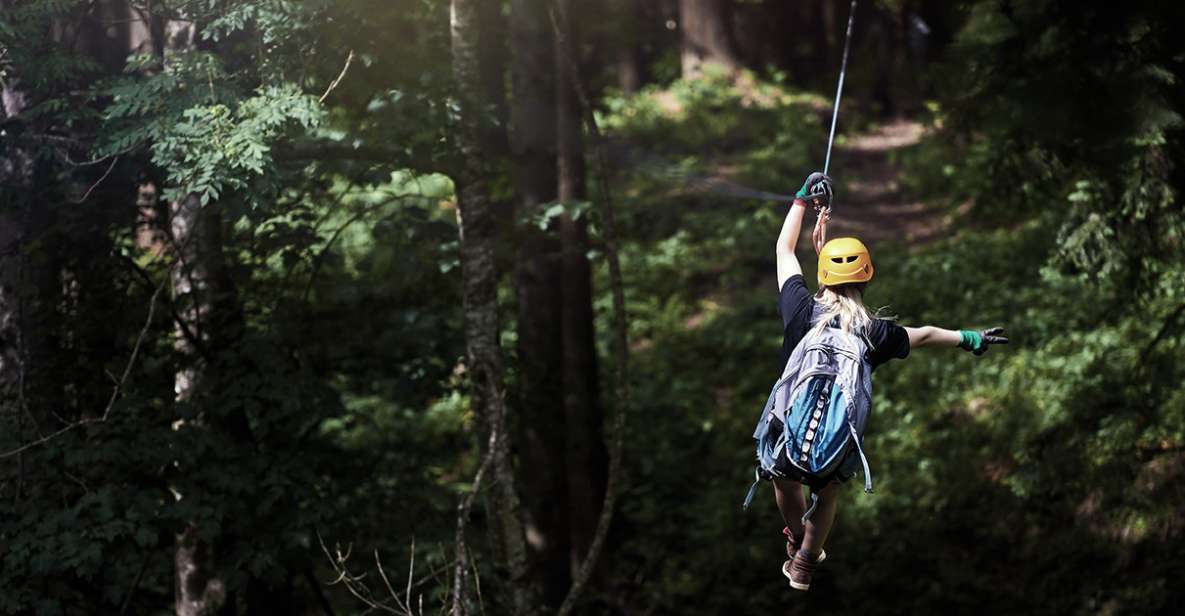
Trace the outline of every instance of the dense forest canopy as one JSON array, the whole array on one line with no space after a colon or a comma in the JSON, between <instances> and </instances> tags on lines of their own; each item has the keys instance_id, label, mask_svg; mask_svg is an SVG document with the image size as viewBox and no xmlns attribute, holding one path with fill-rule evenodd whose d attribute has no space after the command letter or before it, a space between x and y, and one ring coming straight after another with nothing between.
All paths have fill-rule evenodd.
<instances>
[{"instance_id":1,"label":"dense forest canopy","mask_svg":"<svg viewBox=\"0 0 1185 616\"><path fill-rule=\"evenodd\" d=\"M268 614L1171 613L1185 598L1185 216L1180 195L1185 186L1185 3L1156 1L974 0L866 0L858 2L831 174L837 187L831 234L864 238L877 266L866 300L904 325L1007 326L1013 343L982 356L925 348L877 371L866 449L878 483L872 495L846 484L828 557L808 594L790 590L778 570L786 547L768 488L747 514L738 507L753 472L752 423L780 370L773 246L791 194L823 162L850 3L840 0L0 0L0 614ZM815 255L798 249L813 289Z\"/></svg>"}]
</instances>

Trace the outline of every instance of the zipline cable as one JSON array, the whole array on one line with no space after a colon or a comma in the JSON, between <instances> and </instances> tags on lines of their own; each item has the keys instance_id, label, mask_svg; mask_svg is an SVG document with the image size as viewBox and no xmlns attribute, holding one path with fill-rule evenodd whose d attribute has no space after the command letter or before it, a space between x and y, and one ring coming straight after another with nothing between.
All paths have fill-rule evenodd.
<instances>
[{"instance_id":1,"label":"zipline cable","mask_svg":"<svg viewBox=\"0 0 1185 616\"><path fill-rule=\"evenodd\" d=\"M850 46L857 0L852 0L849 10L849 17L846 31L840 71L838 81L823 173L826 176L829 172L829 167L836 128ZM821 254L822 248L827 240L827 222L830 217L833 199L833 195L828 194L827 204L820 206L816 201L816 222L812 234L812 242L817 255Z\"/></svg>"},{"instance_id":2,"label":"zipline cable","mask_svg":"<svg viewBox=\"0 0 1185 616\"><path fill-rule=\"evenodd\" d=\"M857 0L852 0L849 12L849 18L847 26L836 95L834 103L833 114L828 142L827 151L823 173L828 174L833 142L835 134L846 69L847 64L854 21L854 17Z\"/></svg>"}]
</instances>

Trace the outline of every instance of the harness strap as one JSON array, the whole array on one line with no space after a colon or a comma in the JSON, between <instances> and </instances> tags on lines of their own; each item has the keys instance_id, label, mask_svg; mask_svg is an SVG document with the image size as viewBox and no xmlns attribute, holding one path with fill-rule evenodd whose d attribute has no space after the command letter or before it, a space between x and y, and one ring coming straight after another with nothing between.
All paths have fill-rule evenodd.
<instances>
[{"instance_id":1,"label":"harness strap","mask_svg":"<svg viewBox=\"0 0 1185 616\"><path fill-rule=\"evenodd\" d=\"M813 515L817 507L819 500L818 494L812 489L810 494L811 502L810 506L801 518L802 524L805 525Z\"/></svg>"},{"instance_id":2,"label":"harness strap","mask_svg":"<svg viewBox=\"0 0 1185 616\"><path fill-rule=\"evenodd\" d=\"M854 426L849 419L849 426L851 434L856 445L857 451L861 461L863 469L865 482L864 488L866 493L873 493L873 487L869 463L863 451L859 436Z\"/></svg>"},{"instance_id":3,"label":"harness strap","mask_svg":"<svg viewBox=\"0 0 1185 616\"><path fill-rule=\"evenodd\" d=\"M858 332L858 336L866 343L867 351L871 352L876 350L876 346L871 340L869 336L867 335L866 328L861 328Z\"/></svg>"}]
</instances>

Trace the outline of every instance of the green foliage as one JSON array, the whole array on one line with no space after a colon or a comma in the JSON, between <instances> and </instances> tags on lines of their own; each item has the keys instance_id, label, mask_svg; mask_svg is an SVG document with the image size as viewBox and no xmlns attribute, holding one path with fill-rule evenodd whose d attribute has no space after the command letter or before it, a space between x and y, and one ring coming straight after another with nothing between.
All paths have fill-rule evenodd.
<instances>
[{"instance_id":1,"label":"green foliage","mask_svg":"<svg viewBox=\"0 0 1185 616\"><path fill-rule=\"evenodd\" d=\"M736 79L714 65L708 65L702 78L677 80L668 87L650 86L631 96L610 96L605 101L605 112L599 120L604 127L636 143L663 150L692 151L702 154L715 154L775 141L781 145L794 148L782 155L792 159L807 147L800 134L817 127L820 122L819 112L827 106L826 100L814 95L791 92L778 85L759 81L748 73Z\"/></svg>"},{"instance_id":2,"label":"green foliage","mask_svg":"<svg viewBox=\"0 0 1185 616\"><path fill-rule=\"evenodd\" d=\"M347 104L331 113L318 99L342 69L337 40L360 22L335 2L153 2L154 11L182 11L198 25L196 45L159 54L131 53L120 72L53 38L50 25L88 19L76 3L36 1L0 13L0 78L29 94L30 110L0 125L0 157L24 153L14 135L40 138L37 194L5 185L0 214L7 220L44 220L48 229L21 246L22 268L49 264L64 276L60 294L28 283L29 306L61 306L35 325L50 341L30 375L53 374L52 383L30 382L25 410L4 390L0 453L60 427L102 414L115 376L131 368L107 421L81 424L6 462L0 481L0 613L154 613L173 603L175 539L187 525L215 547L216 562L237 611L286 612L328 600L351 607L318 581L331 578L317 541L358 543L386 554L402 554L414 536L427 546L451 536L455 499L471 476L467 421L469 403L456 367L463 352L452 184L446 177L403 168L398 153L383 165L292 154L315 140L357 145L365 138L407 140L404 163L423 152L440 154L446 125L438 93L416 81L391 82L419 107L399 106L397 91L364 94L385 102L364 113ZM227 264L218 281L233 290L236 323L205 324L216 331L196 358L174 352L174 319L188 307L188 298L160 294L143 338L152 293L170 275L167 231L155 249L137 246L132 218L136 184L156 185L158 202L138 206L167 212L168 201L192 193L221 214L220 249ZM174 403L174 374L194 360L207 376L196 399ZM351 77L374 58L375 40L349 40L360 52ZM418 572L446 567L442 552L420 549ZM418 7L405 17L413 25L440 10ZM66 192L94 184L81 208ZM353 101L350 79L332 95ZM340 21L330 26L321 19L331 8ZM433 169L432 156L414 163ZM103 164L72 165L87 158Z\"/></svg>"},{"instance_id":3,"label":"green foliage","mask_svg":"<svg viewBox=\"0 0 1185 616\"><path fill-rule=\"evenodd\" d=\"M1185 375L1180 359L1185 319L1179 190L1180 123L1166 85L1180 79L1182 56L1163 27L1177 7L1143 5L1112 23L1102 6L1065 12L1057 3L1017 3L1013 16L997 4L979 4L969 16L940 101L931 107L931 133L921 144L895 153L907 191L945 209L956 221L947 238L924 246L875 246L878 274L867 299L907 325L932 323L946 327L1007 326L1014 342L981 358L951 351L917 349L908 360L878 369L868 443L877 492L869 497L845 488L837 528L828 543L829 563L808 596L794 596L795 610L870 613L978 612L989 594L997 611L1039 611L1144 613L1168 610L1178 595L1168 589L1182 568L1179 467L1185 409L1177 385ZM625 251L634 353L636 412L629 448L634 489L622 503L629 539L614 561L647 579L629 591L660 613L785 610L788 599L780 588L780 525L765 487L749 518L736 512L752 465L749 435L772 378L779 343L770 246L781 216L710 195L671 191L671 185L639 171L625 176L630 242ZM652 90L634 99L609 99L614 136L645 140L699 174L726 158L759 160L758 170L784 165L795 180L812 166L811 152L779 158L759 154L772 139L748 139L729 147L719 127L736 127L746 112L737 105L716 105L713 121L684 123L660 103L681 96L678 83L668 92ZM1108 48L1116 58L1080 69ZM860 170L838 168L849 179Z\"/></svg>"},{"instance_id":4,"label":"green foliage","mask_svg":"<svg viewBox=\"0 0 1185 616\"><path fill-rule=\"evenodd\" d=\"M1181 602L1185 437L1182 171L1183 54L1173 26L1185 22L1178 4L1138 0L1120 12L1105 2L960 2L961 31L936 75L923 142L893 153L902 192L952 219L945 236L924 245L875 244L878 273L866 299L908 325L1007 326L1014 343L979 358L952 350L922 350L878 370L867 445L878 492L845 488L828 561L810 594L789 598L781 577L781 526L765 487L750 515L738 511L752 466L751 429L774 375L780 343L771 248L785 207L748 199L756 190L791 193L823 157L830 98L800 91L774 68L774 83L716 72L680 81L674 49L649 50L660 85L598 100L598 118L608 134L630 323L633 404L626 438L628 482L590 610L666 613L955 613L994 612L1159 613ZM332 578L318 543L353 545L359 568L378 550L391 574L414 537L419 576L448 569L456 503L473 478L472 405L466 382L455 203L447 172L455 163L446 2L154 1L154 11L180 12L201 25L194 48L102 60L53 36L52 25L82 20L91 8L63 0L8 2L0 16L0 83L28 93L29 110L0 122L0 159L32 154L36 179L0 187L0 217L31 225L28 240L0 266L31 332L46 333L44 346L23 348L29 382L2 392L0 453L103 410L138 341L143 343L106 422L85 423L3 462L0 493L0 614L157 613L172 605L175 536L188 525L213 544L238 613L301 613L326 598L340 614L360 610L353 596L319 583ZM169 274L170 252L136 243L135 190L148 184L159 188L157 208L193 192L221 216L222 283L236 316L196 358L175 352L176 322L188 299L162 293L149 320L150 296ZM479 504L469 529L486 597L502 592ZM561 214L588 215L594 202L576 201L518 213L516 223L550 229ZM601 357L606 349L611 301L603 263L596 259L595 304ZM175 403L175 374L195 360L210 377L196 400ZM491 196L511 201L507 157L491 156ZM864 124L862 92L845 99L844 133ZM833 167L840 185L873 179L841 159ZM448 576L424 578L425 604L443 597ZM506 315L514 312L513 275L497 288ZM357 55L345 78L320 102L350 49ZM515 246L504 240L497 258L506 272ZM874 10L894 13L917 3L881 3ZM19 263L19 285L9 285L9 263ZM802 241L807 280L815 265Z\"/></svg>"},{"instance_id":5,"label":"green foliage","mask_svg":"<svg viewBox=\"0 0 1185 616\"><path fill-rule=\"evenodd\" d=\"M145 78L137 73L153 62L152 57L134 56L127 67L130 73L97 93L112 102L103 110L106 131L97 155L112 156L149 144L153 163L165 171L168 184L164 196L169 201L191 193L199 196L203 205L231 190L252 201L256 194L247 188L261 189L267 183L255 181L275 169L272 150L273 143L319 127L325 114L316 97L304 93L294 84L259 87L252 95L236 98L236 91L222 92L213 84L234 81L214 55L193 52L171 61L170 69Z\"/></svg>"},{"instance_id":6,"label":"green foliage","mask_svg":"<svg viewBox=\"0 0 1185 616\"><path fill-rule=\"evenodd\" d=\"M975 6L951 56L948 80L960 94L951 98L951 121L956 130L966 132L982 155L968 171L1009 187L1009 196L1031 208L1050 206L1050 201L1069 204L1061 231L1061 263L1078 271L1096 272L1103 276L1136 276L1145 284L1150 273L1140 257L1147 251L1162 253L1183 235L1169 160L1180 152L1182 123L1179 84L1182 77L1182 56L1176 34L1165 25L1185 18L1181 6L1143 1L1117 15L1107 3L1087 2L1074 11L1063 11L1057 2L1030 2L1014 7Z\"/></svg>"},{"instance_id":7,"label":"green foliage","mask_svg":"<svg viewBox=\"0 0 1185 616\"><path fill-rule=\"evenodd\" d=\"M310 29L315 25L317 19L330 3L326 0L317 0L298 2L290 0L257 0L226 3L220 7L210 2L211 13L200 33L201 38L217 43L242 31L252 31L269 52L282 51L284 43L302 40L301 33Z\"/></svg>"},{"instance_id":8,"label":"green foliage","mask_svg":"<svg viewBox=\"0 0 1185 616\"><path fill-rule=\"evenodd\" d=\"M308 130L316 127L322 120L323 112L315 97L304 94L293 86L260 89L256 95L241 101L233 111L224 105L190 107L182 112L182 119L171 124L166 132L153 136L152 143L153 162L168 170L169 189L165 193L165 199L174 200L191 193L199 195L203 205L219 198L225 191L243 191L254 186L252 180L274 167L270 144L293 127Z\"/></svg>"}]
</instances>

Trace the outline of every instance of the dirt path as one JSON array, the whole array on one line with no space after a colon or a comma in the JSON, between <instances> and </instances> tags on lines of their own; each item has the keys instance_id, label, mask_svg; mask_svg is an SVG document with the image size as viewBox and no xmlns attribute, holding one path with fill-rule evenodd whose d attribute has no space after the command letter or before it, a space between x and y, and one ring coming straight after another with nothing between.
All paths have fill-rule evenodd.
<instances>
[{"instance_id":1,"label":"dirt path","mask_svg":"<svg viewBox=\"0 0 1185 616\"><path fill-rule=\"evenodd\" d=\"M849 137L844 144L836 146L830 171L837 183L834 210L828 233L830 237L855 236L872 245L890 241L919 245L938 238L951 222L951 216L903 192L899 179L899 168L891 159L895 152L916 145L925 134L925 126L915 121L897 120L880 126L873 131ZM735 182L736 168L729 164L708 164L714 171L707 175L690 174L677 168L669 159L647 153L626 143L619 143L615 156L622 166L646 171L649 175L667 180L674 194L710 194L733 199L744 199L786 203L793 195L768 192ZM803 235L808 243L814 223L813 214L804 223Z\"/></svg>"},{"instance_id":2,"label":"dirt path","mask_svg":"<svg viewBox=\"0 0 1185 616\"><path fill-rule=\"evenodd\" d=\"M946 226L945 216L902 193L898 178L898 169L890 159L891 152L917 144L925 132L919 123L902 120L884 125L873 132L852 137L835 154L831 172L838 184L835 206L828 233L830 237L854 235L873 245L885 241L900 241L913 244L935 239Z\"/></svg>"}]
</instances>

